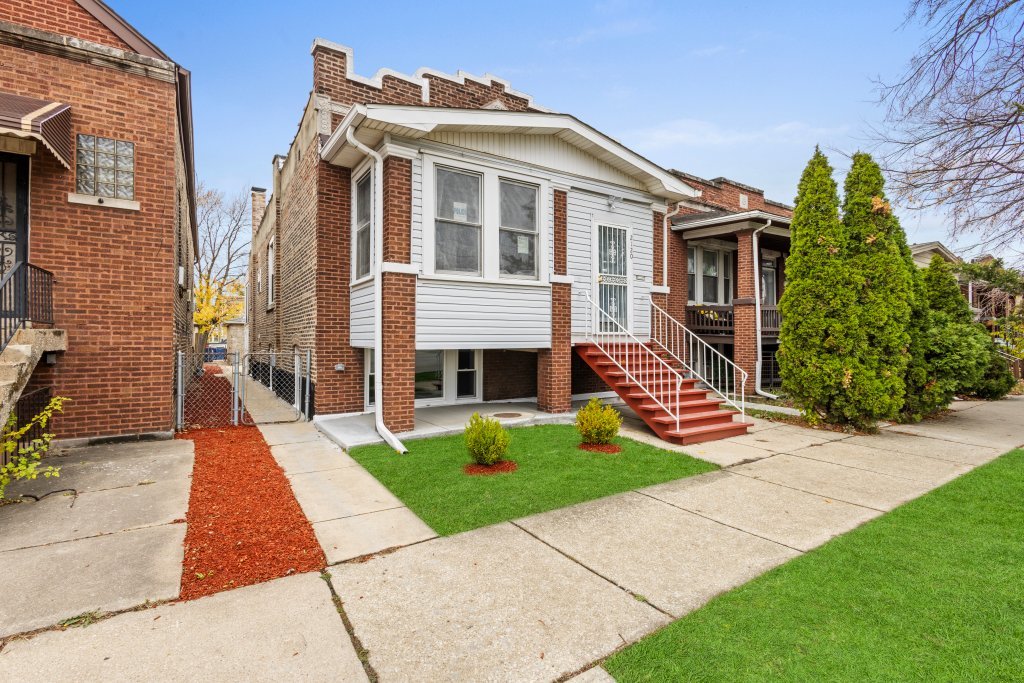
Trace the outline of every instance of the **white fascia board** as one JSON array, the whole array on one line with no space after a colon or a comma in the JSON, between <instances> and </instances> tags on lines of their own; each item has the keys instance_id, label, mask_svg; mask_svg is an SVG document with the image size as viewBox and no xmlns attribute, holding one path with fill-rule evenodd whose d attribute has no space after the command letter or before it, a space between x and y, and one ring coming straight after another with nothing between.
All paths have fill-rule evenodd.
<instances>
[{"instance_id":1,"label":"white fascia board","mask_svg":"<svg viewBox=\"0 0 1024 683\"><path fill-rule=\"evenodd\" d=\"M567 130L572 132L608 153L624 161L641 173L653 179L658 187L647 187L652 193L666 195L673 200L699 196L697 191L653 163L611 138L570 115L535 112L512 112L500 110L474 110L392 105L365 105L366 119L403 127L426 134L440 128L451 129L493 128L518 128L531 130L535 134L539 131L548 131L552 134Z\"/></svg>"},{"instance_id":2,"label":"white fascia board","mask_svg":"<svg viewBox=\"0 0 1024 683\"><path fill-rule=\"evenodd\" d=\"M726 226L731 224L751 221L764 222L771 221L775 224L789 226L791 219L786 217L757 210L745 212L726 214L695 221L689 221L683 224L673 224L671 229L689 234L695 229L709 227Z\"/></svg>"}]
</instances>

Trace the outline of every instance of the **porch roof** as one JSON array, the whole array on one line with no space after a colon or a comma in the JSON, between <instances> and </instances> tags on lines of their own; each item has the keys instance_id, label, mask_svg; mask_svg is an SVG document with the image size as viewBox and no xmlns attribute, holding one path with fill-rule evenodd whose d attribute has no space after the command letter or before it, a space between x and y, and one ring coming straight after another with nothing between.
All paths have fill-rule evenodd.
<instances>
[{"instance_id":1,"label":"porch roof","mask_svg":"<svg viewBox=\"0 0 1024 683\"><path fill-rule=\"evenodd\" d=\"M700 192L659 166L606 135L568 114L395 105L357 105L352 107L344 119L323 144L321 157L332 164L349 167L358 163L362 156L346 139L346 129L358 127L357 139L373 148L388 134L414 139L420 139L435 131L447 131L541 135L553 135L575 146L624 173L639 179L651 194L672 201L700 196Z\"/></svg>"},{"instance_id":2,"label":"porch roof","mask_svg":"<svg viewBox=\"0 0 1024 683\"><path fill-rule=\"evenodd\" d=\"M768 225L765 233L788 237L791 218L758 210L738 212L718 211L680 216L672 219L672 227L674 231L684 232L687 239L692 239L727 234Z\"/></svg>"},{"instance_id":3,"label":"porch roof","mask_svg":"<svg viewBox=\"0 0 1024 683\"><path fill-rule=\"evenodd\" d=\"M71 170L72 148L70 105L18 95L12 93L0 92L0 135L34 140L42 143L67 169Z\"/></svg>"}]
</instances>

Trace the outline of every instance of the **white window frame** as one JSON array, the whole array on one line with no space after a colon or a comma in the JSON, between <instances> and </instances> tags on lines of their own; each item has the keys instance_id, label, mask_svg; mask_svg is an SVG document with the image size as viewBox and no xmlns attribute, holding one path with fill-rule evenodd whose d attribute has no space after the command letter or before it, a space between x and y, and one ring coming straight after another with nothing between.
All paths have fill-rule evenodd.
<instances>
[{"instance_id":1,"label":"white window frame","mask_svg":"<svg viewBox=\"0 0 1024 683\"><path fill-rule=\"evenodd\" d=\"M416 408L444 405L478 403L483 401L483 349L472 349L474 356L476 377L475 395L470 397L457 397L458 354L461 349L419 349L419 351L441 351L443 355L443 388L444 393L442 397L426 399L417 399L414 403ZM370 379L373 374L373 357L374 349L366 348L363 355L364 379L364 406L366 410L372 409L374 404L370 402Z\"/></svg>"},{"instance_id":2,"label":"white window frame","mask_svg":"<svg viewBox=\"0 0 1024 683\"><path fill-rule=\"evenodd\" d=\"M428 277L473 282L532 284L549 284L549 257L552 220L552 198L550 182L545 178L503 168L432 154L424 154L422 175L423 227L423 275ZM436 270L435 258L436 170L437 166L481 175L481 275L469 275ZM500 183L501 179L538 187L537 278L500 274L499 242L500 236Z\"/></svg>"},{"instance_id":3,"label":"white window frame","mask_svg":"<svg viewBox=\"0 0 1024 683\"><path fill-rule=\"evenodd\" d=\"M543 247L541 240L541 219L543 199L540 186L535 183L527 183L517 179L510 178L505 174L500 174L498 181L498 192L497 196L499 221L498 222L498 240L497 245L499 278L523 281L536 281L540 279L540 253ZM519 228L501 226L500 216L501 186L503 182L533 189L536 194L536 206L534 228L532 232ZM532 235L535 240L535 269L533 275L525 275L506 273L501 273L500 252L500 240L502 231L524 235Z\"/></svg>"},{"instance_id":4,"label":"white window frame","mask_svg":"<svg viewBox=\"0 0 1024 683\"><path fill-rule=\"evenodd\" d=\"M372 159L368 157L364 162L357 166L351 177L355 179L351 184L350 190L351 196L350 204L351 208L351 246L350 255L351 264L350 283L355 285L372 280L375 264L375 246L376 234L374 203L378 200L375 196L375 182ZM365 276L357 276L357 262L358 252L357 234L358 230L357 221L357 190L359 182L367 176L370 180L370 220L369 224L370 236L370 270Z\"/></svg>"},{"instance_id":5,"label":"white window frame","mask_svg":"<svg viewBox=\"0 0 1024 683\"><path fill-rule=\"evenodd\" d=\"M267 310L273 309L276 302L275 272L276 266L276 236L270 238L267 248Z\"/></svg>"},{"instance_id":6,"label":"white window frame","mask_svg":"<svg viewBox=\"0 0 1024 683\"><path fill-rule=\"evenodd\" d=\"M695 286L691 289L697 291L688 291L688 305L731 306L733 298L732 293L735 287L733 269L736 256L737 246L726 243L698 243L686 245L695 249ZM704 301L703 267L705 251L717 253L719 271L718 278L718 301L713 303Z\"/></svg>"}]
</instances>

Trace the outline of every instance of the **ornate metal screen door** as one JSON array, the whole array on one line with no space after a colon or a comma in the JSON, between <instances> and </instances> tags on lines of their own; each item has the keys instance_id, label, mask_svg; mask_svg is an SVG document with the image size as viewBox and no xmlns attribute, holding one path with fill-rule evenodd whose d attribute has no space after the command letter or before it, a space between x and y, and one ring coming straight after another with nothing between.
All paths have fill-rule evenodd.
<instances>
[{"instance_id":1,"label":"ornate metal screen door","mask_svg":"<svg viewBox=\"0 0 1024 683\"><path fill-rule=\"evenodd\" d=\"M20 155L0 154L0 281L16 262L27 260L28 238L28 157Z\"/></svg>"},{"instance_id":2,"label":"ornate metal screen door","mask_svg":"<svg viewBox=\"0 0 1024 683\"><path fill-rule=\"evenodd\" d=\"M597 232L598 247L597 258L598 304L612 319L628 331L629 292L628 271L628 260L629 250L627 229L599 224ZM602 318L602 332L614 332L619 331L611 321Z\"/></svg>"}]
</instances>

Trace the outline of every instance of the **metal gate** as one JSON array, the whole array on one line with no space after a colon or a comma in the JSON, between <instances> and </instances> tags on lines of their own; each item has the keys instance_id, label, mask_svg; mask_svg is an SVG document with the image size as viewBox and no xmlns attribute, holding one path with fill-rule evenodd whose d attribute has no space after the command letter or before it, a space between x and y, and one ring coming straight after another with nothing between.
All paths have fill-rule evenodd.
<instances>
[{"instance_id":1,"label":"metal gate","mask_svg":"<svg viewBox=\"0 0 1024 683\"><path fill-rule=\"evenodd\" d=\"M243 424L247 425L297 421L312 416L311 353L297 351L293 354L270 353L234 354L222 360L210 361L205 354L178 352L175 365L175 421L177 430L222 427Z\"/></svg>"}]
</instances>

